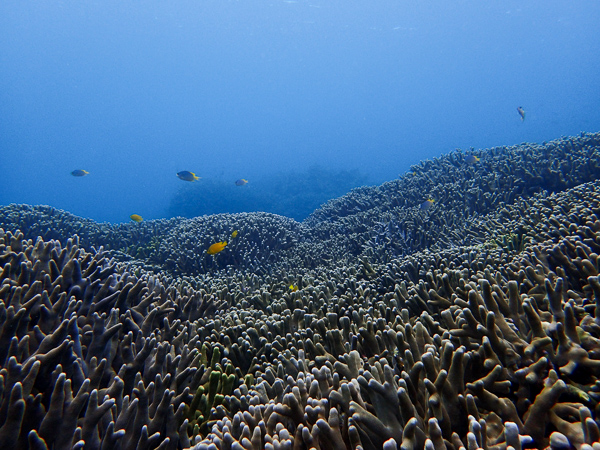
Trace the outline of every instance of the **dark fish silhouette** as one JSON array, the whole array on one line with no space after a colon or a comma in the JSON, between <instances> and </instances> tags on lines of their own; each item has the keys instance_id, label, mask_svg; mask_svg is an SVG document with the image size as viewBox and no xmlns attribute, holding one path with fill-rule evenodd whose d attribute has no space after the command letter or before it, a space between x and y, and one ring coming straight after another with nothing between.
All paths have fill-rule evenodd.
<instances>
[{"instance_id":1,"label":"dark fish silhouette","mask_svg":"<svg viewBox=\"0 0 600 450\"><path fill-rule=\"evenodd\" d=\"M480 158L476 156L471 154L472 155L467 155L465 158L465 162L470 165L472 165L480 161Z\"/></svg>"},{"instance_id":2,"label":"dark fish silhouette","mask_svg":"<svg viewBox=\"0 0 600 450\"><path fill-rule=\"evenodd\" d=\"M420 205L420 209L423 210L428 210L432 207L435 200L431 199L427 199Z\"/></svg>"},{"instance_id":3,"label":"dark fish silhouette","mask_svg":"<svg viewBox=\"0 0 600 450\"><path fill-rule=\"evenodd\" d=\"M176 174L181 180L193 182L201 178L197 177L193 172L185 171L181 171Z\"/></svg>"}]
</instances>

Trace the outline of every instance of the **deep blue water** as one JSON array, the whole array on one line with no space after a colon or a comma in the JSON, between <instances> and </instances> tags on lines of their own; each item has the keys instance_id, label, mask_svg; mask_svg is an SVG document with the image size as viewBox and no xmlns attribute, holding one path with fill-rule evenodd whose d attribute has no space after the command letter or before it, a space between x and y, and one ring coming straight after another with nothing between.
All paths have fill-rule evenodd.
<instances>
[{"instance_id":1,"label":"deep blue water","mask_svg":"<svg viewBox=\"0 0 600 450\"><path fill-rule=\"evenodd\" d=\"M331 171L357 169L374 184L395 178L417 162L460 148L480 148L550 140L561 136L600 130L600 3L596 1L395 1L260 1L190 0L176 1L40 1L6 0L0 2L0 204L16 203L47 204L99 221L124 222L134 212L148 219L165 217L174 194L185 185L174 174L189 169L206 180L232 183L239 178L262 183L274 175L289 174L289 186L301 185L302 173L315 165ZM69 175L73 169L87 169L91 174L81 179ZM521 121L515 108L524 107L527 119Z\"/></svg>"}]
</instances>

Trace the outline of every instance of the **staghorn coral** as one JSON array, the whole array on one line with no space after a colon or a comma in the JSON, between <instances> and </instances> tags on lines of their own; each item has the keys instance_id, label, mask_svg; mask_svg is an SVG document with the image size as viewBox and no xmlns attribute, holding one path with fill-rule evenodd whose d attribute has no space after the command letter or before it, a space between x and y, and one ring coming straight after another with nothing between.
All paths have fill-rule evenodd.
<instances>
[{"instance_id":1,"label":"staghorn coral","mask_svg":"<svg viewBox=\"0 0 600 450\"><path fill-rule=\"evenodd\" d=\"M177 329L178 324L199 320L214 313L222 302L206 294L187 288L182 284L165 288L160 277L148 275L135 277L99 252L92 254L79 249L76 240L68 240L64 248L58 241L26 241L21 234L0 231L0 258L2 266L2 284L0 290L0 349L2 394L0 404L0 440L3 448L26 448L28 440L40 448L70 448L81 440L88 447L150 448L154 442L174 449L188 442L182 418L185 404L191 402L190 386L196 387L204 371L194 339L187 339L188 328Z\"/></svg>"},{"instance_id":2,"label":"staghorn coral","mask_svg":"<svg viewBox=\"0 0 600 450\"><path fill-rule=\"evenodd\" d=\"M284 441L290 443L300 439L301 445L329 448L341 437L348 448L380 448L392 438L399 445L425 446L427 439L438 439L439 445L499 447L521 445L532 442L537 446L548 445L546 430L553 426L572 444L592 443L597 424L587 419L598 403L594 396L581 388L581 380L571 378L572 372L565 370L577 345L565 343L559 326L552 327L552 318L575 317L559 310L572 310L568 300L555 294L564 290L564 282L554 276L551 269L560 273L559 264L539 267L538 260L543 253L557 254L556 243L546 243L510 260L504 259L504 266L519 265L528 278L522 280L500 265L495 275L474 260L471 252L456 257L470 262L460 271L437 270L420 280L420 285L382 295L368 281L352 286L338 286L329 306L327 316L315 320L310 311L318 311L326 296L307 298L301 313L287 311L296 333L302 333L288 349L289 355L259 371L265 375L254 392L236 391L240 404L247 404L253 419L238 411L232 422L219 421L206 441L198 444L196 448L208 448L208 441L224 447L224 442L244 441L243 433L264 445L282 446L281 431L287 430ZM411 293L417 306L425 305L431 311L412 318L407 310L392 312L402 300L402 291ZM570 282L581 285L581 293L570 292L570 298L579 298L585 308L583 293L598 285L596 277L585 281L570 277ZM336 306L351 305L360 309L362 301L368 320L361 319L363 314L345 314L339 317ZM587 355L576 362L580 370L597 366ZM527 293L544 290L532 308ZM343 296L345 288L348 298L335 304L335 295ZM328 292L328 282L312 292ZM271 307L276 313L285 313L284 305L275 310L276 301ZM336 432L329 424L342 424L342 431ZM440 298L448 303L443 310L438 310ZM277 334L282 335L287 328L284 324ZM257 414L256 403L265 405ZM259 424L263 420L268 439ZM569 261L569 254L558 261ZM442 256L438 263L449 263ZM503 423L514 423L508 430ZM575 216L562 217L566 222Z\"/></svg>"},{"instance_id":3,"label":"staghorn coral","mask_svg":"<svg viewBox=\"0 0 600 450\"><path fill-rule=\"evenodd\" d=\"M0 441L3 448L183 448L210 449L317 448L387 449L400 448L593 448L600 444L598 417L600 354L600 183L593 182L553 194L539 189L559 190L580 179L565 169L564 182L551 184L548 178L529 177L516 201L490 207L488 215L457 213L461 202L441 214L450 221L431 225L436 237L458 220L466 222L435 251L401 247L400 257L372 255L359 245L354 253L347 251L352 240L373 237L369 219L339 240L334 234L319 244L319 233L338 229L342 216L315 226L268 215L223 215L149 227L156 259L134 260L112 250L102 251L99 234L95 249L83 250L80 240L30 240L18 232L0 232ZM230 232L232 224L240 230L239 255L254 255L248 262L197 262L205 241ZM593 135L547 144L550 152L593 152ZM519 245L489 246L486 241L515 233ZM438 170L435 162L425 163L417 175L431 179ZM539 147L522 147L523 161L535 161ZM156 272L171 256L174 269ZM376 196L360 208L388 201ZM465 247L464 235L480 243ZM374 221L382 217L374 206L370 212ZM580 176L593 176L595 165ZM466 174L480 169L466 166ZM177 247L177 234L185 237ZM501 160L501 151L490 152Z\"/></svg>"}]
</instances>

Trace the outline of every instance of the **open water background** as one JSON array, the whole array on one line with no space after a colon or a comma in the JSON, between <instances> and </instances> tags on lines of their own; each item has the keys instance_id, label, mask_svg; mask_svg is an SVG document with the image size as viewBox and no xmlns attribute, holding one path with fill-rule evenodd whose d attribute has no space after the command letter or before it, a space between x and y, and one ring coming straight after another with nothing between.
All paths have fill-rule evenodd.
<instances>
[{"instance_id":1,"label":"open water background","mask_svg":"<svg viewBox=\"0 0 600 450\"><path fill-rule=\"evenodd\" d=\"M174 198L187 197L187 205L197 203L204 183L211 188L211 202L221 210L230 210L231 188L264 195L281 190L282 180L286 180L286 195L301 199L312 172L331 182L340 192L322 189L323 196L340 195L355 184L384 182L406 172L412 164L455 150L547 141L565 135L600 130L600 2L596 1L394 1L249 1L199 0L133 2L120 0L51 2L8 0L0 2L0 203L48 204L97 221L125 222L133 212L149 219L172 215ZM203 179L191 186L174 175L183 169L194 172ZM73 169L87 169L91 174L80 179L69 175ZM237 187L232 183L241 177L250 180L247 186ZM245 191L234 191L238 209ZM516 112L518 105L527 111L523 122Z\"/></svg>"}]
</instances>

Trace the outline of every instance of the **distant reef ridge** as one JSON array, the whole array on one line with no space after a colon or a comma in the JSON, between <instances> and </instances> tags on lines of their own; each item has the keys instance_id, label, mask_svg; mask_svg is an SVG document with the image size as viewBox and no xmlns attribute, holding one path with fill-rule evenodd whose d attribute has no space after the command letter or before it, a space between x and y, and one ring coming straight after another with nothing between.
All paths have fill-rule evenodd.
<instances>
[{"instance_id":1,"label":"distant reef ridge","mask_svg":"<svg viewBox=\"0 0 600 450\"><path fill-rule=\"evenodd\" d=\"M338 170L334 168L318 166L310 166L302 170L276 173L253 179L246 185L238 186L234 183L216 179L204 179L197 183L185 183L171 199L168 211L168 217L180 216L189 218L205 215L224 213L255 212L267 212L293 218L299 221L303 220L324 202L344 194L354 188L368 183L368 177L357 170Z\"/></svg>"},{"instance_id":2,"label":"distant reef ridge","mask_svg":"<svg viewBox=\"0 0 600 450\"><path fill-rule=\"evenodd\" d=\"M495 450L537 448L595 450L600 446L600 133L584 133L550 142L454 152L416 165L400 178L378 186L357 188L322 205L303 221L264 212L229 213L118 224L97 223L48 206L10 205L0 208L0 449L192 449L199 450L360 449ZM207 254L210 244L227 241L222 252Z\"/></svg>"}]
</instances>

